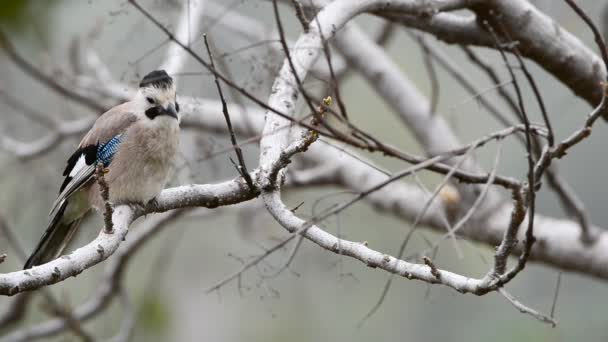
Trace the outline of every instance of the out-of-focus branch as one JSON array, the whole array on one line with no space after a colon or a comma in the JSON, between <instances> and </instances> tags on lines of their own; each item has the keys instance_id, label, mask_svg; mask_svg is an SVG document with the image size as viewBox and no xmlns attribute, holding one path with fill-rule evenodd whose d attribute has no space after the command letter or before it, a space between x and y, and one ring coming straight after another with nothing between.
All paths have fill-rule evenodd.
<instances>
[{"instance_id":1,"label":"out-of-focus branch","mask_svg":"<svg viewBox=\"0 0 608 342\"><path fill-rule=\"evenodd\" d=\"M9 327L18 322L22 320L26 313L27 309L30 304L32 297L31 293L25 293L17 296L8 306L5 313L0 316L0 327L4 328Z\"/></svg>"},{"instance_id":2,"label":"out-of-focus branch","mask_svg":"<svg viewBox=\"0 0 608 342\"><path fill-rule=\"evenodd\" d=\"M121 327L117 334L107 341L109 342L127 342L131 341L135 328L137 321L136 313L132 303L125 289L121 288L117 291L119 291L120 300L122 307L123 314Z\"/></svg>"},{"instance_id":3,"label":"out-of-focus branch","mask_svg":"<svg viewBox=\"0 0 608 342\"><path fill-rule=\"evenodd\" d=\"M587 101L593 107L600 101L603 89L600 85L606 77L606 69L598 56L578 39L545 14L538 10L529 0L499 0L470 6L477 16L466 16L449 13L438 13L425 20L417 20L416 17L381 13L408 26L428 32L447 43L492 47L494 44L491 35L479 24L483 19L490 20L500 20L512 34L512 39L517 42L522 55L533 60L541 67L551 74L568 87L577 95ZM496 15L500 19L491 19Z\"/></svg>"},{"instance_id":4,"label":"out-of-focus branch","mask_svg":"<svg viewBox=\"0 0 608 342\"><path fill-rule=\"evenodd\" d=\"M204 10L206 6L206 0L191 0L185 2L179 18L176 22L178 26L175 33L175 38L185 45L190 46L193 37L198 36L198 32ZM186 62L188 55L178 44L171 42L168 47L165 60L159 68L164 70L171 75L175 74L182 70Z\"/></svg>"},{"instance_id":5,"label":"out-of-focus branch","mask_svg":"<svg viewBox=\"0 0 608 342\"><path fill-rule=\"evenodd\" d=\"M493 3L491 8L498 17L497 18L510 32L513 40L518 40L518 48L523 55L535 61L543 68L552 74L579 96L585 99L590 105L594 106L601 101L603 90L602 83L606 78L606 68L601 59L590 49L577 38L557 24L528 1L522 0L500 0ZM478 16L484 16L483 10L476 12ZM489 22L493 19L488 17Z\"/></svg>"},{"instance_id":6,"label":"out-of-focus branch","mask_svg":"<svg viewBox=\"0 0 608 342\"><path fill-rule=\"evenodd\" d=\"M121 206L116 209L112 219L114 223L114 234L106 234L103 230L98 237L90 243L68 255L45 264L28 270L18 271L10 273L0 274L0 295L14 295L21 292L33 290L48 285L55 283L80 273L84 270L104 260L116 251L120 243L127 233L128 227L136 217L134 211L127 206Z\"/></svg>"},{"instance_id":7,"label":"out-of-focus branch","mask_svg":"<svg viewBox=\"0 0 608 342\"><path fill-rule=\"evenodd\" d=\"M121 286L129 261L132 260L133 255L143 247L146 242L159 231L164 228L172 221L176 219L185 212L181 210L157 215L146 222L129 236L127 240L108 263L105 270L105 274L103 280L93 294L89 297L87 301L74 309L73 313L74 319L84 322L90 319L102 311L106 309L117 296L123 297ZM6 337L6 341L16 342L17 341L30 341L38 339L51 337L63 331L68 328L67 321L60 319L53 319L27 329L23 329L12 333ZM117 337L126 335L129 322L125 322L124 326L126 326ZM131 318L127 317L127 321Z\"/></svg>"},{"instance_id":8,"label":"out-of-focus branch","mask_svg":"<svg viewBox=\"0 0 608 342\"><path fill-rule=\"evenodd\" d=\"M477 24L475 15L460 15L449 13L438 13L423 20L411 15L397 15L389 13L379 13L388 19L406 26L430 33L446 43L468 45L491 46L492 42L491 37Z\"/></svg>"},{"instance_id":9,"label":"out-of-focus branch","mask_svg":"<svg viewBox=\"0 0 608 342\"><path fill-rule=\"evenodd\" d=\"M67 327L84 341L91 341L89 334L83 328L79 321L75 319L69 307L59 303L48 289L43 289L41 293L45 299L45 310L51 314L65 321ZM21 319L25 315L34 293L28 292L19 294L10 306L8 311L0 320L0 327L7 327ZM27 258L26 252L14 232L0 214L0 228L3 236L12 248L17 256L20 264L24 263Z\"/></svg>"},{"instance_id":10,"label":"out-of-focus branch","mask_svg":"<svg viewBox=\"0 0 608 342\"><path fill-rule=\"evenodd\" d=\"M401 120L407 125L429 155L435 155L461 145L453 131L443 117L430 112L430 103L401 72L398 66L390 59L386 53L365 35L354 23L350 23L336 36L335 45L350 64L360 72L379 95L390 105ZM496 191L492 190L480 212L493 208L500 200ZM476 197L471 186L456 183L460 192L466 195L465 199L470 202ZM481 167L471 158L464 162L462 169L472 171L479 171ZM447 162L451 164L457 163L459 159L455 158ZM369 59L376 62L368 63Z\"/></svg>"},{"instance_id":11,"label":"out-of-focus branch","mask_svg":"<svg viewBox=\"0 0 608 342\"><path fill-rule=\"evenodd\" d=\"M0 31L0 47L15 64L24 72L41 83L66 97L87 107L94 111L101 112L105 109L97 103L88 98L77 93L55 80L51 77L43 73L36 67L20 55L2 31Z\"/></svg>"},{"instance_id":12,"label":"out-of-focus branch","mask_svg":"<svg viewBox=\"0 0 608 342\"><path fill-rule=\"evenodd\" d=\"M78 136L91 127L94 121L94 117L85 117L85 118L56 123L54 127L50 128L50 132L40 138L30 142L23 142L12 138L5 134L0 137L0 150L8 151L17 157L24 160L34 158L43 154L58 146L66 138Z\"/></svg>"}]
</instances>

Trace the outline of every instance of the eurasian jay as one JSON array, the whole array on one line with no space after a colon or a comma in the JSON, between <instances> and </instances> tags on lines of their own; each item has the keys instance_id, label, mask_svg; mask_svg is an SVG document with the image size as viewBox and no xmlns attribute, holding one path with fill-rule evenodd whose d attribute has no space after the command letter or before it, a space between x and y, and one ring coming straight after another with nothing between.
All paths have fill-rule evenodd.
<instances>
[{"instance_id":1,"label":"eurasian jay","mask_svg":"<svg viewBox=\"0 0 608 342\"><path fill-rule=\"evenodd\" d=\"M24 269L45 263L58 257L72 238L85 214L92 208L103 213L105 203L101 196L99 184L95 180L95 172L97 165L101 163L106 168L104 177L109 189L109 201L113 204L145 204L154 199L161 191L167 182L179 142L179 106L176 99L176 89L172 78L162 69L150 73L141 80L138 91L131 101L121 104L107 111L97 119L94 125L81 141L78 148L68 160L64 173L65 178L50 214L51 220L39 243L25 264Z\"/></svg>"}]
</instances>

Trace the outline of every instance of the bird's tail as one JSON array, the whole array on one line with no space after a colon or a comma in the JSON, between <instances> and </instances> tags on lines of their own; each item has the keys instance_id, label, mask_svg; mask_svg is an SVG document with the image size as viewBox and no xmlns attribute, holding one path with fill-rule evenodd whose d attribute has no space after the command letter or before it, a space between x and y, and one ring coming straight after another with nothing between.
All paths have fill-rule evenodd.
<instances>
[{"instance_id":1,"label":"bird's tail","mask_svg":"<svg viewBox=\"0 0 608 342\"><path fill-rule=\"evenodd\" d=\"M41 265L58 257L65 248L74 235L81 221L81 217L74 219L68 219L67 215L64 215L69 202L65 200L55 214L45 232L36 247L34 251L30 256L24 265L24 269L28 269L34 266Z\"/></svg>"}]
</instances>

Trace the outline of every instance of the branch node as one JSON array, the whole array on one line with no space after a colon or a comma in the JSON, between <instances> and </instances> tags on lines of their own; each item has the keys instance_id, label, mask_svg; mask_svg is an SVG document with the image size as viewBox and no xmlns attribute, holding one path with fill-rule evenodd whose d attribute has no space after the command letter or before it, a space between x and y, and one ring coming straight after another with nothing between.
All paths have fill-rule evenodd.
<instances>
[{"instance_id":1,"label":"branch node","mask_svg":"<svg viewBox=\"0 0 608 342\"><path fill-rule=\"evenodd\" d=\"M101 244L98 244L97 248L97 252L102 256L103 256L105 251L102 245L101 247Z\"/></svg>"},{"instance_id":2,"label":"branch node","mask_svg":"<svg viewBox=\"0 0 608 342\"><path fill-rule=\"evenodd\" d=\"M55 280L56 279L60 278L61 274L61 273L58 267L55 267L53 271L52 276Z\"/></svg>"},{"instance_id":3,"label":"branch node","mask_svg":"<svg viewBox=\"0 0 608 342\"><path fill-rule=\"evenodd\" d=\"M423 260L426 265L430 267L431 273L436 279L436 280L440 280L441 278L441 274L440 272L429 257L425 256L423 256Z\"/></svg>"}]
</instances>

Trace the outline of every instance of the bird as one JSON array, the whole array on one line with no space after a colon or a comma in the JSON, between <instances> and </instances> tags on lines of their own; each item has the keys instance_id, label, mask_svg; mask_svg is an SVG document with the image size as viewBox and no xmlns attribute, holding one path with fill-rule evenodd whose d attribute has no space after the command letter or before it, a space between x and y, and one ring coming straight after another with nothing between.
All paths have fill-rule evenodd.
<instances>
[{"instance_id":1,"label":"bird","mask_svg":"<svg viewBox=\"0 0 608 342\"><path fill-rule=\"evenodd\" d=\"M68 158L59 194L52 207L48 226L34 250L25 263L24 270L43 264L59 257L77 230L83 218L92 208L100 213L104 213L105 203L102 197L100 186L95 179L95 172L98 165L103 164L104 179L108 187L110 203L114 205L123 204L133 204L144 205L155 199L167 183L179 143L180 121L175 82L164 70L156 70L149 73L142 78L136 93L130 101L117 105L98 117L93 126L82 139L75 152Z\"/></svg>"}]
</instances>

